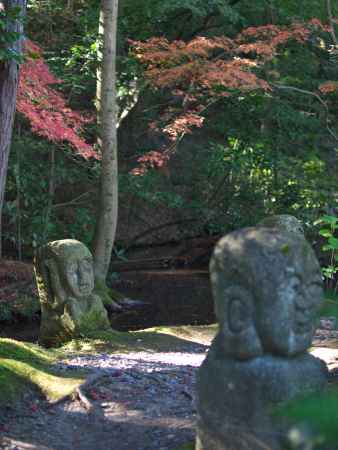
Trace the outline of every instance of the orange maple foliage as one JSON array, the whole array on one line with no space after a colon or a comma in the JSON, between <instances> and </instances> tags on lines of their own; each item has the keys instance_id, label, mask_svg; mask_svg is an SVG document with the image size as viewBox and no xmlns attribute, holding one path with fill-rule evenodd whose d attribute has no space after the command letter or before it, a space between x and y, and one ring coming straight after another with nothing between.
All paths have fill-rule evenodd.
<instances>
[{"instance_id":1,"label":"orange maple foliage","mask_svg":"<svg viewBox=\"0 0 338 450\"><path fill-rule=\"evenodd\" d=\"M258 75L257 69L273 58L284 45L291 41L303 44L309 39L314 31L329 31L329 27L325 26L317 19L313 19L306 24L295 23L288 27L273 25L247 28L233 39L226 37L207 38L198 36L189 42L179 41L171 42L162 37L152 38L145 42L137 41L130 41L133 53L145 68L145 77L154 89L169 89L175 98L181 101L181 106L174 107L170 106L160 116L159 120L151 123L151 129L165 134L171 143L169 147L160 149L160 153L166 155L165 162L170 152L175 150L175 142L186 133L190 133L193 128L202 126L204 118L203 113L216 99L229 96L239 92L246 92L255 90L272 91L269 83ZM144 166L155 167L146 157L138 160L142 167L140 174L144 173Z\"/></svg>"},{"instance_id":2,"label":"orange maple foliage","mask_svg":"<svg viewBox=\"0 0 338 450\"><path fill-rule=\"evenodd\" d=\"M319 86L319 89L321 93L325 94L334 93L332 92L338 91L338 82L334 81L329 81L324 83Z\"/></svg>"}]
</instances>

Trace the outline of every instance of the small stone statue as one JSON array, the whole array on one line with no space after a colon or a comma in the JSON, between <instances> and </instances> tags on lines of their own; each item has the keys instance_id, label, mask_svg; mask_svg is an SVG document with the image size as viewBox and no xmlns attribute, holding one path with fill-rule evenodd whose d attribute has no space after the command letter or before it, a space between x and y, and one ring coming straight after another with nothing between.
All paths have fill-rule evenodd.
<instances>
[{"instance_id":1,"label":"small stone statue","mask_svg":"<svg viewBox=\"0 0 338 450\"><path fill-rule=\"evenodd\" d=\"M109 329L110 325L106 311L100 298L93 293L94 285L93 258L86 245L76 240L66 239L51 242L39 249L37 255L35 263L35 270L41 307L40 343L48 347L53 346L95 330Z\"/></svg>"},{"instance_id":2,"label":"small stone statue","mask_svg":"<svg viewBox=\"0 0 338 450\"><path fill-rule=\"evenodd\" d=\"M285 425L276 424L271 414L273 407L308 391L318 390L327 385L327 369L323 362L307 353L314 331L314 319L323 296L320 267L310 245L293 233L282 232L274 228L256 227L234 232L221 239L216 246L210 264L211 281L219 330L199 371L197 383L197 403L198 417L196 450L245 450L282 449L287 432Z\"/></svg>"}]
</instances>

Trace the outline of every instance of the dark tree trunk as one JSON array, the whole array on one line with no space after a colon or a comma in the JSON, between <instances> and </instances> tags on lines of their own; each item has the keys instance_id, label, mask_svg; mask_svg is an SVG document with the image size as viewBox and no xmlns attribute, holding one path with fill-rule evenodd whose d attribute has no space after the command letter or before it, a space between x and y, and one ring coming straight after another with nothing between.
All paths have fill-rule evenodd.
<instances>
[{"instance_id":1,"label":"dark tree trunk","mask_svg":"<svg viewBox=\"0 0 338 450\"><path fill-rule=\"evenodd\" d=\"M0 258L2 254L2 233L1 220L5 189L8 161L12 132L15 110L16 98L18 83L19 65L14 59L7 61L0 61ZM21 7L23 15L25 12L26 0L0 0L0 5L5 11L13 7ZM8 30L22 33L22 23L18 21L15 23L8 24ZM21 39L20 39L12 45L18 53L21 51Z\"/></svg>"}]
</instances>

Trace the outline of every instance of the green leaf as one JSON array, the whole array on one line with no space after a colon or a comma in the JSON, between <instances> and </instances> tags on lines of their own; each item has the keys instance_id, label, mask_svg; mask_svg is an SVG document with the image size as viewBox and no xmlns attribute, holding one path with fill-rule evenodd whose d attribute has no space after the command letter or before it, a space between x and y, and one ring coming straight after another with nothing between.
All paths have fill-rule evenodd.
<instances>
[{"instance_id":1,"label":"green leaf","mask_svg":"<svg viewBox=\"0 0 338 450\"><path fill-rule=\"evenodd\" d=\"M338 249L338 238L332 237L330 237L328 241L329 245L333 248L331 249Z\"/></svg>"},{"instance_id":2,"label":"green leaf","mask_svg":"<svg viewBox=\"0 0 338 450\"><path fill-rule=\"evenodd\" d=\"M327 229L322 229L320 230L319 231L319 235L320 235L324 237L331 237L333 236L331 231Z\"/></svg>"},{"instance_id":3,"label":"green leaf","mask_svg":"<svg viewBox=\"0 0 338 450\"><path fill-rule=\"evenodd\" d=\"M321 217L322 221L323 222L328 224L333 225L337 224L338 220L338 218L334 216L330 215L325 215Z\"/></svg>"}]
</instances>

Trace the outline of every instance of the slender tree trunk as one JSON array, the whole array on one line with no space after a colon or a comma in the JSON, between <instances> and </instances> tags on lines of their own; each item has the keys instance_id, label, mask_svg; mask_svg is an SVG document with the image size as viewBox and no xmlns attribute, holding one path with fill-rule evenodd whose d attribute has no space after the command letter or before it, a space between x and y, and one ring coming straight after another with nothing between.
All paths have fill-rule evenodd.
<instances>
[{"instance_id":1,"label":"slender tree trunk","mask_svg":"<svg viewBox=\"0 0 338 450\"><path fill-rule=\"evenodd\" d=\"M116 124L117 120L116 93L116 43L118 0L101 0L101 7L99 31L102 47L98 55L101 63L98 75L97 96L98 117L100 126L100 142L102 156L101 167L100 193L98 214L93 247L95 276L97 280L104 283L108 272L116 231L118 208L118 177L117 154L117 141Z\"/></svg>"},{"instance_id":2,"label":"slender tree trunk","mask_svg":"<svg viewBox=\"0 0 338 450\"><path fill-rule=\"evenodd\" d=\"M331 34L334 45L336 46L338 45L337 38L335 31L335 24L332 11L332 7L331 0L326 0L326 4L328 17L330 28L331 28L330 33Z\"/></svg>"},{"instance_id":3,"label":"slender tree trunk","mask_svg":"<svg viewBox=\"0 0 338 450\"><path fill-rule=\"evenodd\" d=\"M2 233L1 220L5 189L9 154L11 141L15 110L17 89L18 85L19 65L14 59L7 61L0 61L0 258L2 254ZM23 15L25 12L26 0L0 0L0 9L5 10L14 7L20 7ZM22 33L22 23L18 22L8 24L8 31L14 31ZM16 51L21 52L21 38L12 45Z\"/></svg>"}]
</instances>

